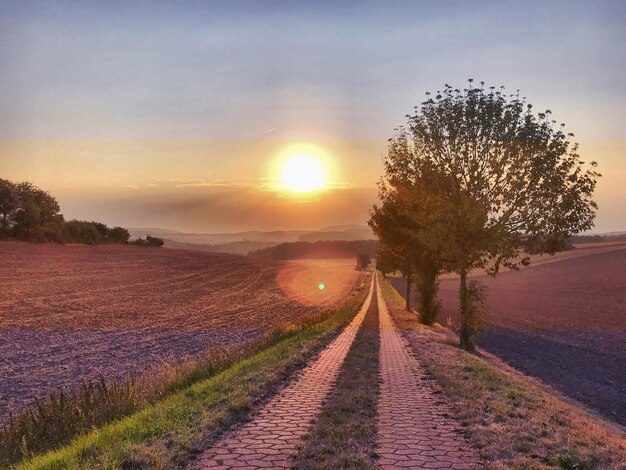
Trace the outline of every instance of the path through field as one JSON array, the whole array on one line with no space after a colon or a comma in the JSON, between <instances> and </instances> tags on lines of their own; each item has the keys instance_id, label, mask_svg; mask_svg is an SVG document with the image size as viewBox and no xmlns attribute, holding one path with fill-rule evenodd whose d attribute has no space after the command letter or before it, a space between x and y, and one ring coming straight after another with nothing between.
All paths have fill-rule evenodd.
<instances>
[{"instance_id":1,"label":"path through field","mask_svg":"<svg viewBox=\"0 0 626 470\"><path fill-rule=\"evenodd\" d=\"M379 286L378 277L374 276L367 299L352 322L321 354L317 359L254 416L251 421L227 435L189 466L193 470L232 469L291 468L297 447L303 443L303 438L312 428L326 398L330 394L342 364L370 305L373 295L376 295L380 318L380 333L381 341L379 373L381 380L377 425L378 433L377 444L378 466L384 469L409 468L436 468L467 469L478 468L478 456L461 435L459 423L454 419L442 394L426 374L393 324ZM376 390L371 390L371 396L376 395Z\"/></svg>"},{"instance_id":2,"label":"path through field","mask_svg":"<svg viewBox=\"0 0 626 470\"><path fill-rule=\"evenodd\" d=\"M380 373L382 382L378 406L378 427L377 450L380 466L384 469L428 468L467 469L478 468L479 459L474 451L461 435L459 423L451 417L451 412L441 392L432 379L427 378L425 371L411 351L410 347L393 324L380 290L378 289L378 302L381 334L380 361Z\"/></svg>"},{"instance_id":3,"label":"path through field","mask_svg":"<svg viewBox=\"0 0 626 470\"><path fill-rule=\"evenodd\" d=\"M193 465L192 469L222 469L291 468L290 456L295 452L297 446L310 428L322 405L323 401L332 388L344 360L369 307L374 289L374 278L372 282L367 298L357 315L338 337L328 346L314 362L302 371L301 375L285 388L258 413L248 424L228 435L213 448L200 457Z\"/></svg>"}]
</instances>

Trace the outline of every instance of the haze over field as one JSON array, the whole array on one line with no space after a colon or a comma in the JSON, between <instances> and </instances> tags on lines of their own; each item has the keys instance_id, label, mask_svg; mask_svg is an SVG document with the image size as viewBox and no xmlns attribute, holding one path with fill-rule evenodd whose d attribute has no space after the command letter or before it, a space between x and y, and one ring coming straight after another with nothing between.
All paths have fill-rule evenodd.
<instances>
[{"instance_id":1,"label":"haze over field","mask_svg":"<svg viewBox=\"0 0 626 470\"><path fill-rule=\"evenodd\" d=\"M446 81L461 88L469 77L521 91L538 110L552 109L557 122L565 121L580 143L584 160L597 160L602 176L595 195L599 206L595 232L625 229L623 181L626 177L625 94L626 53L624 49L626 12L623 2L499 2L495 3L385 2L248 2L165 4L33 2L0 2L0 90L0 173L5 179L30 181L56 194L67 218L94 218L113 225L166 228L190 232L229 232L245 230L315 230L328 225L365 223L376 196L375 183L382 172L381 156L386 150L386 141L406 113L423 100L425 91L440 89ZM303 143L321 168L301 160L289 177L289 160L302 153ZM298 171L314 176L313 186L298 181Z\"/></svg>"}]
</instances>

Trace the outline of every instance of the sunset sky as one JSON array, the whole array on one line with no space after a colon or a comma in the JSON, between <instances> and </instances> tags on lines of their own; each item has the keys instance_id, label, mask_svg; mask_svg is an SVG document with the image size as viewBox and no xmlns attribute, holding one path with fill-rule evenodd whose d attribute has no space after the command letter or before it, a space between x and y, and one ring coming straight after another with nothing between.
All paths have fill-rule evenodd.
<instances>
[{"instance_id":1,"label":"sunset sky","mask_svg":"<svg viewBox=\"0 0 626 470\"><path fill-rule=\"evenodd\" d=\"M435 91L446 83L463 88L468 77L520 91L538 109L552 109L554 118L577 136L584 160L596 160L603 175L595 195L600 207L594 232L626 230L626 2L546 2L309 2L265 1L184 2L0 2L0 178L31 181L56 195L67 218L94 219L130 227L155 227L201 232L322 228L329 225L365 223L376 193L386 141L428 91ZM292 192L285 187L285 153L306 146L322 163L326 187L312 192Z\"/></svg>"}]
</instances>

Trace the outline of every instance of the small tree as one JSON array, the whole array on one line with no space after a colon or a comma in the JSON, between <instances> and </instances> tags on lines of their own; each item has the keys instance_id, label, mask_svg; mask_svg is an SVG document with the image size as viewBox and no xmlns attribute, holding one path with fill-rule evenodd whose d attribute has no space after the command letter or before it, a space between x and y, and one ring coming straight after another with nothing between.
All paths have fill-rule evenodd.
<instances>
[{"instance_id":1,"label":"small tree","mask_svg":"<svg viewBox=\"0 0 626 470\"><path fill-rule=\"evenodd\" d=\"M107 236L107 241L111 243L119 243L123 244L127 243L130 238L130 234L127 229L117 226L112 228L108 229Z\"/></svg>"},{"instance_id":2,"label":"small tree","mask_svg":"<svg viewBox=\"0 0 626 470\"><path fill-rule=\"evenodd\" d=\"M557 125L548 111L534 115L531 104L517 94L507 96L502 88L474 87L471 79L468 87L461 91L447 85L433 97L427 94L427 99L408 119L408 129L401 128L391 143L402 150L388 154L386 169L393 179L411 187L419 187L421 181L430 181L428 239L445 260L447 269L460 274L461 345L471 350L477 321L473 312L467 277L470 270L481 267L494 276L502 266L514 269L529 263L529 258L521 253L555 253L570 235L592 228L596 205L592 198L599 174L594 170L596 163L592 162L587 166L580 160L577 144L569 142L573 134L565 134L563 124Z\"/></svg>"},{"instance_id":3,"label":"small tree","mask_svg":"<svg viewBox=\"0 0 626 470\"><path fill-rule=\"evenodd\" d=\"M379 248L375 256L376 269L380 271L384 275L397 272L402 260L398 259L394 254L388 247L381 243L380 242Z\"/></svg>"},{"instance_id":4,"label":"small tree","mask_svg":"<svg viewBox=\"0 0 626 470\"><path fill-rule=\"evenodd\" d=\"M96 245L103 243L104 239L101 232L94 223L86 221L70 220L65 223L66 241L73 243Z\"/></svg>"},{"instance_id":5,"label":"small tree","mask_svg":"<svg viewBox=\"0 0 626 470\"><path fill-rule=\"evenodd\" d=\"M17 209L17 197L15 184L5 179L0 179L0 238L5 238L9 237L14 221L14 214Z\"/></svg>"},{"instance_id":6,"label":"small tree","mask_svg":"<svg viewBox=\"0 0 626 470\"><path fill-rule=\"evenodd\" d=\"M356 265L355 269L358 270L365 270L369 265L371 261L370 255L366 253L357 253L356 256Z\"/></svg>"},{"instance_id":7,"label":"small tree","mask_svg":"<svg viewBox=\"0 0 626 470\"><path fill-rule=\"evenodd\" d=\"M439 310L436 298L437 286L437 278L441 269L441 264L436 253L427 246L422 238L427 202L420 191L412 191L392 178L381 181L379 188L379 197L382 202L380 206L374 205L371 211L369 224L383 246L383 262L394 266L395 270L401 272L406 281L406 310L410 310L410 289L412 284L416 284L418 295L420 319L423 323L432 324L435 320ZM388 152L393 153L395 148L391 146Z\"/></svg>"},{"instance_id":8,"label":"small tree","mask_svg":"<svg viewBox=\"0 0 626 470\"><path fill-rule=\"evenodd\" d=\"M12 214L12 235L18 239L31 240L34 229L41 229L50 223L57 221L59 214L60 207L56 199L47 192L40 189L28 182L25 182L15 185L15 196L16 204L15 209Z\"/></svg>"}]
</instances>

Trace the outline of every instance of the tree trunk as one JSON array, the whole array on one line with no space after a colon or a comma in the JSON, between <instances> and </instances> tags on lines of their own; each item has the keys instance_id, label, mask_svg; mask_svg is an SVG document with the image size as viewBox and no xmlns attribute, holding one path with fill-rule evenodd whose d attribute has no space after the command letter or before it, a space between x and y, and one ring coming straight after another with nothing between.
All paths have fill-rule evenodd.
<instances>
[{"instance_id":1,"label":"tree trunk","mask_svg":"<svg viewBox=\"0 0 626 470\"><path fill-rule=\"evenodd\" d=\"M410 311L410 299L411 281L411 277L407 275L406 278L406 284L405 303L405 307L406 311Z\"/></svg>"},{"instance_id":2,"label":"tree trunk","mask_svg":"<svg viewBox=\"0 0 626 470\"><path fill-rule=\"evenodd\" d=\"M419 294L420 321L424 324L431 325L436 321L439 311L439 304L437 300L437 292L438 284L437 280L439 269L433 268L431 269L426 269L420 274L418 283L416 283Z\"/></svg>"},{"instance_id":3,"label":"tree trunk","mask_svg":"<svg viewBox=\"0 0 626 470\"><path fill-rule=\"evenodd\" d=\"M468 299L467 278L467 269L463 268L460 272L460 286L459 291L460 299L461 321L460 346L469 351L474 350L474 345L472 337L473 336L472 319L470 318L471 312L471 306L469 305L470 299Z\"/></svg>"}]
</instances>

